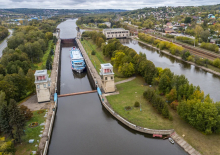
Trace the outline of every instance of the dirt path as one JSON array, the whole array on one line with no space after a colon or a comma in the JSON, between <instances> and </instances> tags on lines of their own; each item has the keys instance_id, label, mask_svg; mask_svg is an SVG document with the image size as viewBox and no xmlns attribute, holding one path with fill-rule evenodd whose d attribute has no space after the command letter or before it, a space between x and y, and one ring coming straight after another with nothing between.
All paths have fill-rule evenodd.
<instances>
[{"instance_id":1,"label":"dirt path","mask_svg":"<svg viewBox=\"0 0 220 155\"><path fill-rule=\"evenodd\" d=\"M115 83L115 85L127 82L134 80L136 77L134 76L135 77L131 77L125 80L120 81Z\"/></svg>"}]
</instances>

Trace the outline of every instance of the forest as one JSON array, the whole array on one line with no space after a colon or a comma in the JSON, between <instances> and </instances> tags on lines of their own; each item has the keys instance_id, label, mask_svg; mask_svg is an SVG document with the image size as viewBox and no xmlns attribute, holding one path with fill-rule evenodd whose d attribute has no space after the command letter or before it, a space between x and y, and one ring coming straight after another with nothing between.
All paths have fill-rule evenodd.
<instances>
[{"instance_id":1,"label":"forest","mask_svg":"<svg viewBox=\"0 0 220 155\"><path fill-rule=\"evenodd\" d=\"M49 43L53 40L53 33L56 27L59 22L57 21L47 20L49 21L40 22L36 21L30 22L28 26L22 26L17 28L13 34L13 36L8 39L8 46L3 51L3 55L0 62L0 134L3 134L6 140L4 140L5 144L4 153L15 152L14 145L21 142L24 134L24 128L25 124L31 117L33 115L27 107L18 106L17 102L18 102L25 98L35 91L35 86L34 82L35 80L34 73L36 68L35 64L42 62L42 58L46 51L49 47ZM42 69L47 69L44 65Z\"/></svg>"}]
</instances>

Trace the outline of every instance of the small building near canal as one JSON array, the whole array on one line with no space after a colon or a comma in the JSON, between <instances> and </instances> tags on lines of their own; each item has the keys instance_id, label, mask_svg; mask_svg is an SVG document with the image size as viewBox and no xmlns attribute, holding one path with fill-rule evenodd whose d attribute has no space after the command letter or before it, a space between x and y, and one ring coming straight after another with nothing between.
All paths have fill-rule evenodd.
<instances>
[{"instance_id":1,"label":"small building near canal","mask_svg":"<svg viewBox=\"0 0 220 155\"><path fill-rule=\"evenodd\" d=\"M105 93L114 92L115 90L114 77L113 66L109 63L104 63L106 64L101 64L100 74L102 82L102 87Z\"/></svg>"},{"instance_id":2,"label":"small building near canal","mask_svg":"<svg viewBox=\"0 0 220 155\"><path fill-rule=\"evenodd\" d=\"M107 39L118 38L128 38L130 35L130 31L128 30L123 29L125 28L112 28L108 29L103 29L103 33L106 37Z\"/></svg>"},{"instance_id":3,"label":"small building near canal","mask_svg":"<svg viewBox=\"0 0 220 155\"><path fill-rule=\"evenodd\" d=\"M35 77L35 80L36 90L38 102L46 102L50 101L51 93L50 94L51 78L50 80L48 73L47 75L47 70L36 70L35 75L34 73Z\"/></svg>"}]
</instances>

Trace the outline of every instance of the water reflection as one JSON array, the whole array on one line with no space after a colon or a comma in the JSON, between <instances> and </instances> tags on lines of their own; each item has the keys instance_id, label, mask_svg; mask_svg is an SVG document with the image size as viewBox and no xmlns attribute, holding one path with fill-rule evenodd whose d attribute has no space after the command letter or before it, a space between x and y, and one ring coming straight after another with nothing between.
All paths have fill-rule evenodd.
<instances>
[{"instance_id":1,"label":"water reflection","mask_svg":"<svg viewBox=\"0 0 220 155\"><path fill-rule=\"evenodd\" d=\"M176 74L180 75L182 74L186 76L187 79L188 77L189 82L194 84L195 86L199 85L201 89L202 90L203 90L205 94L210 94L211 98L215 101L220 101L219 89L220 87L220 77L212 74L199 68L182 61L170 56L156 50L152 48L141 43L137 43L137 41L132 41L131 39L127 39L128 41L123 40L122 44L134 49L137 53L142 52L146 54L147 59L152 61L155 65L156 67L169 68L170 68L170 70Z\"/></svg>"}]
</instances>

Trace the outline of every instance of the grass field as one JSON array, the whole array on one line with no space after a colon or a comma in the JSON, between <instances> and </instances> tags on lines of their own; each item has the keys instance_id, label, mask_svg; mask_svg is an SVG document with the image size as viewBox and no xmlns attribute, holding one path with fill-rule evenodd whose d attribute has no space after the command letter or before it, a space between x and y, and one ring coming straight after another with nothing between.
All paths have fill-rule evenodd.
<instances>
[{"instance_id":1,"label":"grass field","mask_svg":"<svg viewBox=\"0 0 220 155\"><path fill-rule=\"evenodd\" d=\"M39 142L36 141L39 140L40 142L40 139L39 135L43 133L39 132L44 130L42 128L45 126L41 126L39 125L45 121L45 120L44 116L46 112L46 110L43 110L43 113L39 114L37 112L39 111L35 111L33 112L33 116L26 124L25 130L25 134L22 138L22 143L16 146L16 151L15 155L28 155L32 152L30 151L37 151L38 147L39 146L35 147L35 145L39 145ZM28 125L33 122L38 122L39 126L38 126L34 128L29 128ZM34 143L30 144L29 143L29 139L34 139Z\"/></svg>"},{"instance_id":2,"label":"grass field","mask_svg":"<svg viewBox=\"0 0 220 155\"><path fill-rule=\"evenodd\" d=\"M108 58L104 56L101 48L97 47L97 45L93 43L94 42L90 39L83 39L83 41L81 41L82 44L89 57L96 69L99 74L101 68L100 64L105 63L109 63L111 62L110 58ZM113 68L115 69L113 69L116 76L117 75L116 77L115 75L115 82L121 81L126 79L128 78L124 78L117 70L117 69ZM91 53L93 49L96 53L97 54L93 55Z\"/></svg>"},{"instance_id":3,"label":"grass field","mask_svg":"<svg viewBox=\"0 0 220 155\"><path fill-rule=\"evenodd\" d=\"M184 139L198 151L205 155L220 155L220 146L219 148L220 140L220 134L205 135L205 134L197 130L184 121L180 118L176 111L172 110L169 106L169 109L173 117L173 121L165 119L153 108L151 104L144 99L142 95L144 91L148 86L144 86L144 79L141 77L137 77L137 78L129 82L116 85L117 89L120 94L117 95L107 96L108 101L113 109L120 115L131 122L139 126L154 129L174 129L180 136L184 134L185 135ZM140 111L140 108L134 108L130 111L123 110L125 106L133 106L135 101L141 102L141 107L142 111Z\"/></svg>"}]
</instances>

